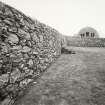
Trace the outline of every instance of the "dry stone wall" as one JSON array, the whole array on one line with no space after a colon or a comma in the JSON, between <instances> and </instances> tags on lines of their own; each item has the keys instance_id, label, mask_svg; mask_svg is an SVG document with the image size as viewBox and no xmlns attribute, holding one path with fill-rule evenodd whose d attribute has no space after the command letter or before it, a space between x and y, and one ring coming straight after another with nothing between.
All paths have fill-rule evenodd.
<instances>
[{"instance_id":1,"label":"dry stone wall","mask_svg":"<svg viewBox=\"0 0 105 105\"><path fill-rule=\"evenodd\" d=\"M67 37L66 36L67 46L71 46L82 47L105 47L105 38L85 38L71 37Z\"/></svg>"},{"instance_id":2,"label":"dry stone wall","mask_svg":"<svg viewBox=\"0 0 105 105\"><path fill-rule=\"evenodd\" d=\"M17 93L23 89L25 89L23 88L34 79L38 77L41 73L45 71L48 66L61 54L61 40L60 33L58 32L54 29L44 24L43 24L36 20L33 20L17 10L1 2L0 3L0 101L4 100L7 96L12 98L15 97L16 97Z\"/></svg>"}]
</instances>

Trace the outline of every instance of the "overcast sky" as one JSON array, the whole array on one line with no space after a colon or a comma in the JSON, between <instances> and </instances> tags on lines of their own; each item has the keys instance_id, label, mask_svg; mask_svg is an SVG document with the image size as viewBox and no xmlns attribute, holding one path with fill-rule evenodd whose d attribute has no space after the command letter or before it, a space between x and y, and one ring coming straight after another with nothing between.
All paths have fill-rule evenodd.
<instances>
[{"instance_id":1,"label":"overcast sky","mask_svg":"<svg viewBox=\"0 0 105 105\"><path fill-rule=\"evenodd\" d=\"M0 0L12 6L33 18L34 18L50 26L51 26L56 29L63 34L68 35L72 35L77 34L80 29L84 27L89 26L95 28L99 33L101 37L105 37L105 0Z\"/></svg>"}]
</instances>

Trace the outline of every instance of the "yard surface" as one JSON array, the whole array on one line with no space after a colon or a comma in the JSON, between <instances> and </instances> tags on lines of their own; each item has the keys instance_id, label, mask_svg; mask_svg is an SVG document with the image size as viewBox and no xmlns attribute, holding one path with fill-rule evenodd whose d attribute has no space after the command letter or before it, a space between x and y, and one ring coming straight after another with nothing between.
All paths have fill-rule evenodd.
<instances>
[{"instance_id":1,"label":"yard surface","mask_svg":"<svg viewBox=\"0 0 105 105\"><path fill-rule=\"evenodd\" d=\"M76 51L76 54L62 54L60 58L43 74L41 78L30 87L25 95L16 101L15 105L105 105L105 49L103 48L69 48Z\"/></svg>"}]
</instances>

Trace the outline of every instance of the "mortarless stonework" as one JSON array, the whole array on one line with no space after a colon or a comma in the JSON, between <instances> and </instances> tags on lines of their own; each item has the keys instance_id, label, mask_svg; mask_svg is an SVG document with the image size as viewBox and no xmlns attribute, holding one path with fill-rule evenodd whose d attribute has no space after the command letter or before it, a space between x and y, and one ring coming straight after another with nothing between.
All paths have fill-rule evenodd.
<instances>
[{"instance_id":1,"label":"mortarless stonework","mask_svg":"<svg viewBox=\"0 0 105 105\"><path fill-rule=\"evenodd\" d=\"M0 96L0 100L4 100L2 99L7 97L6 96L12 97L16 97L17 93L23 89L29 83L35 78L36 78L42 73L40 72L44 72L44 71L61 53L61 40L60 33L46 25L41 23L36 20L35 21L26 16L22 13L11 7L0 2Z\"/></svg>"}]
</instances>

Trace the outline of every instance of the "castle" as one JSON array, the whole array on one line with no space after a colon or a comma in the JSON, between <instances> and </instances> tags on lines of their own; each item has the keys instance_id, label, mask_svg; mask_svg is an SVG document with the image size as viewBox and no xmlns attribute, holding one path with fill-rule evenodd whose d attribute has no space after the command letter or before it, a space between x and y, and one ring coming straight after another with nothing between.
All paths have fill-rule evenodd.
<instances>
[{"instance_id":1,"label":"castle","mask_svg":"<svg viewBox=\"0 0 105 105\"><path fill-rule=\"evenodd\" d=\"M99 34L98 33L94 28L90 27L84 27L86 28L82 28L77 35L77 37L84 38L99 38Z\"/></svg>"}]
</instances>

